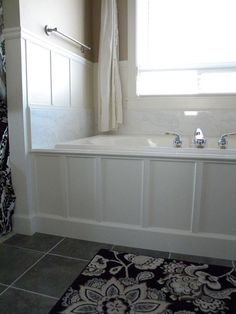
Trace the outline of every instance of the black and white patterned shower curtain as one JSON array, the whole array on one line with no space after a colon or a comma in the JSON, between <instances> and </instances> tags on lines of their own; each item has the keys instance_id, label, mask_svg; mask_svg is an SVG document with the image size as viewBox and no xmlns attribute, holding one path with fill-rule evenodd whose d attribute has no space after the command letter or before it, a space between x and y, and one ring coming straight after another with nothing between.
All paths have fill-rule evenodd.
<instances>
[{"instance_id":1,"label":"black and white patterned shower curtain","mask_svg":"<svg viewBox=\"0 0 236 314\"><path fill-rule=\"evenodd\" d=\"M7 113L6 90L6 81L5 54L5 50L4 41L2 35L2 31L4 26L3 21L3 15L2 0L0 0L0 236L4 235L12 230L12 217L14 209L15 201L15 196L12 184L11 176L11 172L9 164L9 152L8 129Z\"/></svg>"}]
</instances>

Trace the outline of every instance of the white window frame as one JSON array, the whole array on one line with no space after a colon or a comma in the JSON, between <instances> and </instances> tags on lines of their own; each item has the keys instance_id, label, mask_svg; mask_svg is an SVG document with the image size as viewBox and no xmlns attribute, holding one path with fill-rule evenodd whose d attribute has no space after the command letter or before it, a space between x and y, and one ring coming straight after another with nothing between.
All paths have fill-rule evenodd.
<instances>
[{"instance_id":1,"label":"white window frame","mask_svg":"<svg viewBox=\"0 0 236 314\"><path fill-rule=\"evenodd\" d=\"M136 62L136 0L128 0L128 69L128 93L127 106L130 108L135 107L146 108L171 109L185 109L196 110L219 109L236 109L236 94L207 94L185 95L164 95L136 96L136 75L137 71Z\"/></svg>"}]
</instances>

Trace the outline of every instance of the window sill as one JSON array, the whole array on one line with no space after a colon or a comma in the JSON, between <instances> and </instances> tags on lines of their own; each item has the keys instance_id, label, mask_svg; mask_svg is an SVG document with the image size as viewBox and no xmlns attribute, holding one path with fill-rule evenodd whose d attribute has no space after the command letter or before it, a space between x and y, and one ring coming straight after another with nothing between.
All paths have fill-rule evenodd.
<instances>
[{"instance_id":1,"label":"window sill","mask_svg":"<svg viewBox=\"0 0 236 314\"><path fill-rule=\"evenodd\" d=\"M125 101L125 107L128 109L152 109L167 110L171 109L180 110L211 110L215 109L222 110L236 110L236 94L214 94L209 95L203 94L198 94L196 95L170 95L148 96L142 96L128 97Z\"/></svg>"}]
</instances>

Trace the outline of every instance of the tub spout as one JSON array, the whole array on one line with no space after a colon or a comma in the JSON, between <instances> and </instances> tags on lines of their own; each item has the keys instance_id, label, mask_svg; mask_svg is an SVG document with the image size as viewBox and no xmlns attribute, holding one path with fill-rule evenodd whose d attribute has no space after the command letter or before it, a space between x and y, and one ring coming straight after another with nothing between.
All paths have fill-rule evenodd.
<instances>
[{"instance_id":1,"label":"tub spout","mask_svg":"<svg viewBox=\"0 0 236 314\"><path fill-rule=\"evenodd\" d=\"M206 139L204 137L202 130L199 128L197 128L194 133L194 137L193 142L195 146L199 148L203 148L204 147L206 143Z\"/></svg>"}]
</instances>

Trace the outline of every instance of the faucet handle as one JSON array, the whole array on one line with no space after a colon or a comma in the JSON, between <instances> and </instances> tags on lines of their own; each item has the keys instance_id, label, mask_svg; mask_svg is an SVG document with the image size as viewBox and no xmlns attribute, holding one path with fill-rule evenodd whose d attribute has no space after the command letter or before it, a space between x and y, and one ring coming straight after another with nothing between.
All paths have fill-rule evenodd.
<instances>
[{"instance_id":1,"label":"faucet handle","mask_svg":"<svg viewBox=\"0 0 236 314\"><path fill-rule=\"evenodd\" d=\"M218 142L218 146L222 149L225 149L228 143L227 139L225 138L232 135L236 135L236 132L229 132L231 133L226 133L220 136L220 138Z\"/></svg>"},{"instance_id":2,"label":"faucet handle","mask_svg":"<svg viewBox=\"0 0 236 314\"><path fill-rule=\"evenodd\" d=\"M174 135L175 137L173 141L173 143L175 147L180 147L182 146L182 142L180 133L171 131L168 131L164 133L167 135Z\"/></svg>"}]
</instances>

